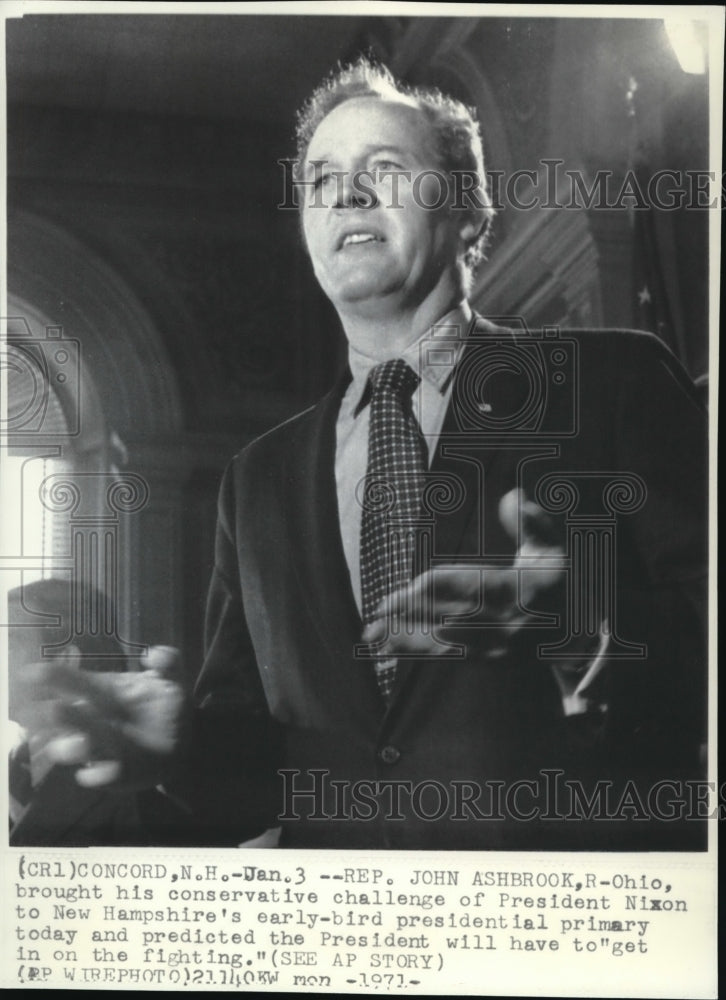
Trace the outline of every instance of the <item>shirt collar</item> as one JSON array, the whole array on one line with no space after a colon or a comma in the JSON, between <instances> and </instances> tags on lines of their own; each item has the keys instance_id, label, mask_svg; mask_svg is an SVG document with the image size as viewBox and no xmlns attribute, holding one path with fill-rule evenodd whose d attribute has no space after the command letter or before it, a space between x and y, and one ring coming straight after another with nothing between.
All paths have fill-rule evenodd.
<instances>
[{"instance_id":1,"label":"shirt collar","mask_svg":"<svg viewBox=\"0 0 726 1000\"><path fill-rule=\"evenodd\" d=\"M470 328L473 314L469 303L463 299L457 306L426 330L400 355L419 376L422 382L426 382L442 394L447 390ZM365 406L368 400L367 395L368 376L373 367L380 363L381 359L372 359L350 344L348 354L349 366L352 377L352 394L356 402L355 415Z\"/></svg>"}]
</instances>

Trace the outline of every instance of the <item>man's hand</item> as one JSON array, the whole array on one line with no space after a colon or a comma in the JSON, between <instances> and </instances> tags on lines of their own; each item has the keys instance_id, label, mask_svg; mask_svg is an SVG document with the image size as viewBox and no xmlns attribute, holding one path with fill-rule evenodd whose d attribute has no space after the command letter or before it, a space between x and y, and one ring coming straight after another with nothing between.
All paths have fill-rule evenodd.
<instances>
[{"instance_id":1,"label":"man's hand","mask_svg":"<svg viewBox=\"0 0 726 1000\"><path fill-rule=\"evenodd\" d=\"M172 677L178 658L177 652L169 647L150 647L140 672L116 673L90 672L79 669L80 653L70 646L68 653L58 659L12 667L10 673L10 717L26 729L32 755L42 751L48 762L79 766L75 779L83 786L151 787L160 781L179 740L182 710L185 699L182 688Z\"/></svg>"},{"instance_id":2,"label":"man's hand","mask_svg":"<svg viewBox=\"0 0 726 1000\"><path fill-rule=\"evenodd\" d=\"M565 566L564 551L555 539L552 521L540 507L526 499L521 490L511 490L500 501L499 516L503 527L519 545L513 564L505 567L467 563L438 566L420 575L411 584L386 597L378 608L380 616L364 630L362 640L382 656L414 655L445 656L447 640L468 643L473 641L492 659L503 656L511 640L532 618L531 609L546 602L563 583Z\"/></svg>"}]
</instances>

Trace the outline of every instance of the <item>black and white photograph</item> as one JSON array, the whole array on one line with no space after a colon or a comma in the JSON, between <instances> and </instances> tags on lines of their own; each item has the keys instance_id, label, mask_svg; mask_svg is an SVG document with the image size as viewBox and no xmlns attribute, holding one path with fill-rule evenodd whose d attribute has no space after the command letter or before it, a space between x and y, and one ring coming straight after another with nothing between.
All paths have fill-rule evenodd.
<instances>
[{"instance_id":1,"label":"black and white photograph","mask_svg":"<svg viewBox=\"0 0 726 1000\"><path fill-rule=\"evenodd\" d=\"M408 4L87 4L10 4L4 14L5 140L1 481L2 495L3 753L7 753L8 838L2 858L23 910L38 876L38 918L18 912L12 985L64 984L40 924L58 939L59 876L103 881L102 862L52 871L31 858L136 858L136 897L117 882L90 965L112 968L128 898L156 900L139 938L139 970L171 969L153 859L226 857L244 882L276 880L293 885L259 901L285 912L302 867L340 852L341 882L323 932L299 910L309 951L278 951L304 935L240 922L250 979L201 978L204 959L179 958L178 979L95 979L100 988L292 988L446 992L456 945L435 946L428 966L423 928L485 928L490 951L565 950L642 960L685 934L691 902L648 864L707 873L722 805L714 779L712 571L718 298L723 7L624 8ZM254 979L258 963L315 965L316 948L344 946L350 978ZM587 855L619 874L570 882L567 869ZM386 875L399 862L412 865L404 896ZM549 945L521 944L547 921ZM330 936L348 909L362 925ZM524 880L494 868L502 851ZM460 886L449 920L445 887ZM365 972L355 949L373 949Z\"/></svg>"}]
</instances>

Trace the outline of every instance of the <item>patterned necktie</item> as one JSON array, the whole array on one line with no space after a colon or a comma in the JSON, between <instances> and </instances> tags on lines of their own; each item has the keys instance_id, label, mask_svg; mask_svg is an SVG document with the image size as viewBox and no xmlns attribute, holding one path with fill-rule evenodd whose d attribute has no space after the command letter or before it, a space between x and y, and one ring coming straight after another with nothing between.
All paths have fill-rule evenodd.
<instances>
[{"instance_id":1,"label":"patterned necktie","mask_svg":"<svg viewBox=\"0 0 726 1000\"><path fill-rule=\"evenodd\" d=\"M377 366L369 374L370 398L370 417L368 443L368 460L362 513L360 559L363 623L367 624L376 618L376 609L385 596L411 580L416 542L414 521L419 517L426 466L426 444L411 408L411 397L420 380L404 360L396 359ZM395 679L396 658L377 660L375 667L379 689L385 701L389 703Z\"/></svg>"}]
</instances>

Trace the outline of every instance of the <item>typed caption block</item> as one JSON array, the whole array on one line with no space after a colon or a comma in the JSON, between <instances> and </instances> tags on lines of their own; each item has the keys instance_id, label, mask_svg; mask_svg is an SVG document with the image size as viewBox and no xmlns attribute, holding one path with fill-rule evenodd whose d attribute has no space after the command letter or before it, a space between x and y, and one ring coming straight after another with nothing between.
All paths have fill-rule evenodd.
<instances>
[{"instance_id":1,"label":"typed caption block","mask_svg":"<svg viewBox=\"0 0 726 1000\"><path fill-rule=\"evenodd\" d=\"M123 850L59 852L13 850L3 855L4 986L124 989L359 992L382 991L404 994L481 994L484 980L487 994L715 997L715 869L706 857L649 856L543 857L504 855L402 855L317 852L249 851L175 853L147 850L142 855Z\"/></svg>"}]
</instances>

